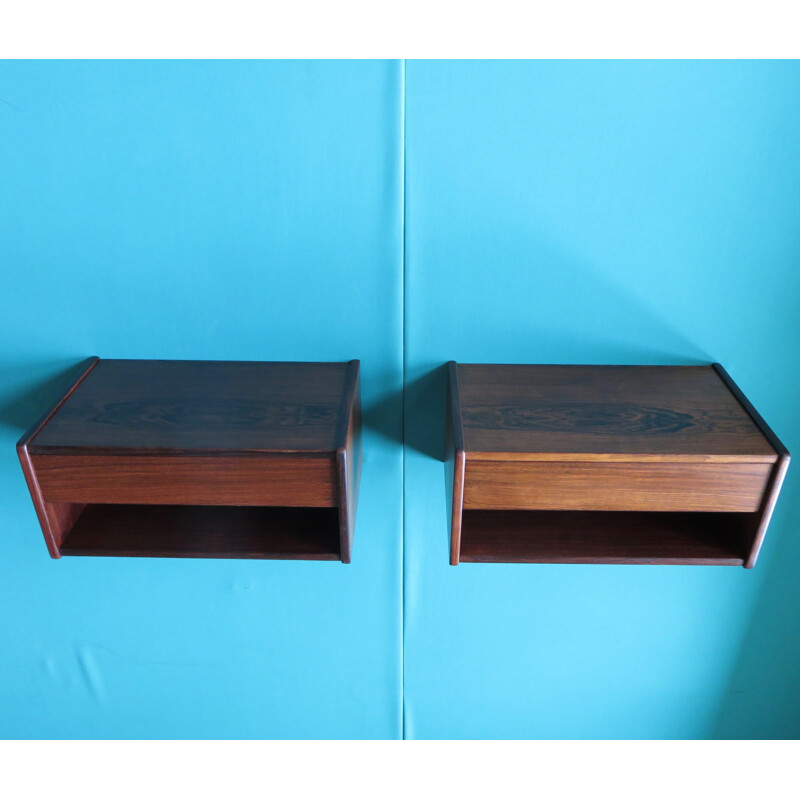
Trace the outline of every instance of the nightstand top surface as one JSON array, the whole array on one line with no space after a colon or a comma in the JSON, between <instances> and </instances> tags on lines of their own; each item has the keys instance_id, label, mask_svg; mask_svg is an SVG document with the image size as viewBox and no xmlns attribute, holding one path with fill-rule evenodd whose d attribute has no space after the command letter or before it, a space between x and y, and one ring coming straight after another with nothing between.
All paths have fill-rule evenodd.
<instances>
[{"instance_id":1,"label":"nightstand top surface","mask_svg":"<svg viewBox=\"0 0 800 800\"><path fill-rule=\"evenodd\" d=\"M337 449L346 396L352 388L349 362L300 363L288 362L176 361L100 359L29 443L31 453L68 448L84 450L207 451L328 452Z\"/></svg>"},{"instance_id":2,"label":"nightstand top surface","mask_svg":"<svg viewBox=\"0 0 800 800\"><path fill-rule=\"evenodd\" d=\"M665 460L681 456L694 460L776 461L776 452L712 366L612 366L456 364L464 449L469 453L506 455L507 459L571 454L613 458L628 455Z\"/></svg>"}]
</instances>

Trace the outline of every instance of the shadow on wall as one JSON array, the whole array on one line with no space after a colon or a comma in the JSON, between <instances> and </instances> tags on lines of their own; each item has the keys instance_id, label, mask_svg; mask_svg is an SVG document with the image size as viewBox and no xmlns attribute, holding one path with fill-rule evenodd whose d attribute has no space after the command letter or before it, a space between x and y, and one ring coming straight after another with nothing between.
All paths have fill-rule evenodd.
<instances>
[{"instance_id":1,"label":"shadow on wall","mask_svg":"<svg viewBox=\"0 0 800 800\"><path fill-rule=\"evenodd\" d=\"M6 384L20 384L26 387L17 393L4 398L0 403L0 424L17 429L21 433L28 429L42 417L54 403L58 401L75 382L87 366L90 359L73 360L71 365L65 367L59 361L57 370L52 372L52 363L19 369L16 382L12 370L6 371ZM38 378L32 379L30 374L35 374ZM50 376L41 379L42 373Z\"/></svg>"},{"instance_id":2,"label":"shadow on wall","mask_svg":"<svg viewBox=\"0 0 800 800\"><path fill-rule=\"evenodd\" d=\"M441 364L424 373L415 379L407 382L405 390L405 445L410 448L426 456L439 461L444 461L446 405L448 369L446 364Z\"/></svg>"},{"instance_id":3,"label":"shadow on wall","mask_svg":"<svg viewBox=\"0 0 800 800\"><path fill-rule=\"evenodd\" d=\"M364 428L373 432L382 438L402 447L403 391L391 390L379 394L377 398L368 403L363 403L362 414L362 424ZM386 385L392 383L393 374L387 376L381 385ZM362 396L364 387L362 383Z\"/></svg>"}]
</instances>

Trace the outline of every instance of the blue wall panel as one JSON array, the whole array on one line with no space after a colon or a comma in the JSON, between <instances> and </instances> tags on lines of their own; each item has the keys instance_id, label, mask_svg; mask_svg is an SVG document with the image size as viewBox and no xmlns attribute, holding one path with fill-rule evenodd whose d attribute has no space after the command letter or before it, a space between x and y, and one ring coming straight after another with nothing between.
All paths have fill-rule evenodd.
<instances>
[{"instance_id":1,"label":"blue wall panel","mask_svg":"<svg viewBox=\"0 0 800 800\"><path fill-rule=\"evenodd\" d=\"M395 737L401 735L401 535L402 225L402 66L397 63L195 63L22 63L0 64L0 370L0 737ZM68 366L91 354L117 358L332 360L361 359L366 422L363 476L353 564L139 559L49 559L13 448L16 438L53 398L55 380Z\"/></svg>"},{"instance_id":2,"label":"blue wall panel","mask_svg":"<svg viewBox=\"0 0 800 800\"><path fill-rule=\"evenodd\" d=\"M797 415L800 326L800 66L793 62L408 62L406 78L407 379L405 499L405 734L414 737L671 737L800 735L797 626L800 621L800 592L796 579L799 475L792 468L759 564L754 571L721 568L495 565L448 566L443 467L440 460L445 361L532 363L723 363L792 450L800 443Z\"/></svg>"},{"instance_id":3,"label":"blue wall panel","mask_svg":"<svg viewBox=\"0 0 800 800\"><path fill-rule=\"evenodd\" d=\"M756 570L722 568L448 565L443 462L444 362L723 363L792 450L800 443L795 401L800 391L800 64L786 62L409 62L392 62L8 62L0 64L0 617L0 737L398 737L430 737L800 737L800 691L798 483L793 466ZM106 357L337 360L362 358L365 456L353 564L185 560L48 558L13 447L21 432L49 402L65 369L91 353Z\"/></svg>"}]
</instances>

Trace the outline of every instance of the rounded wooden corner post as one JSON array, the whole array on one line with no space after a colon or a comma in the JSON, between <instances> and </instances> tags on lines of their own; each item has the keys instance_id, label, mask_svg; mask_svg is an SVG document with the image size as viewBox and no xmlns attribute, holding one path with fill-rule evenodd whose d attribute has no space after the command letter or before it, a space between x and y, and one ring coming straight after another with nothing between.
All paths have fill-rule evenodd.
<instances>
[{"instance_id":1,"label":"rounded wooden corner post","mask_svg":"<svg viewBox=\"0 0 800 800\"><path fill-rule=\"evenodd\" d=\"M447 490L446 500L449 514L450 546L450 565L457 566L460 560L462 519L466 454L464 447L457 372L457 363L451 360L448 364L448 395L446 411L446 446L445 475Z\"/></svg>"},{"instance_id":2,"label":"rounded wooden corner post","mask_svg":"<svg viewBox=\"0 0 800 800\"><path fill-rule=\"evenodd\" d=\"M774 466L767 485L759 514L759 521L755 533L750 551L743 567L750 569L755 566L761 548L790 462L790 455L787 451L780 454L778 459Z\"/></svg>"},{"instance_id":3,"label":"rounded wooden corner post","mask_svg":"<svg viewBox=\"0 0 800 800\"><path fill-rule=\"evenodd\" d=\"M360 375L360 361L356 359L349 362L339 430L337 441L336 458L339 487L339 525L341 562L347 564L351 563L362 461Z\"/></svg>"},{"instance_id":4,"label":"rounded wooden corner post","mask_svg":"<svg viewBox=\"0 0 800 800\"><path fill-rule=\"evenodd\" d=\"M743 568L752 569L755 565L762 545L790 462L790 454L778 437L750 402L722 365L715 362L712 367L732 394L748 414L775 451L777 456L765 488L759 511L755 512L757 521L754 527L749 551L744 561Z\"/></svg>"},{"instance_id":5,"label":"rounded wooden corner post","mask_svg":"<svg viewBox=\"0 0 800 800\"><path fill-rule=\"evenodd\" d=\"M65 535L70 529L82 507L78 507L77 514L73 508L64 509L62 504L50 504L45 501L28 448L31 442L61 406L72 394L100 360L98 356L92 356L79 364L76 368L77 376L65 391L20 438L16 446L17 453L22 469L46 543L50 556L55 559L61 558L60 547Z\"/></svg>"},{"instance_id":6,"label":"rounded wooden corner post","mask_svg":"<svg viewBox=\"0 0 800 800\"><path fill-rule=\"evenodd\" d=\"M20 440L17 445L17 452L23 472L34 506L35 511L46 542L47 548L51 558L57 559L61 558L60 543L57 539L57 533L53 528L47 512L46 506L27 448L27 441Z\"/></svg>"}]
</instances>

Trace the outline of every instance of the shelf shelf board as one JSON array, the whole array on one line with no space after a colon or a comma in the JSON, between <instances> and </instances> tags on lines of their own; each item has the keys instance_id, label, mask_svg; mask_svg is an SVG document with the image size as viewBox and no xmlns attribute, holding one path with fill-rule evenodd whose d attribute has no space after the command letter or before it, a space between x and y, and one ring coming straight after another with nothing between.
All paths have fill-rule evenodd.
<instances>
[{"instance_id":1,"label":"shelf shelf board","mask_svg":"<svg viewBox=\"0 0 800 800\"><path fill-rule=\"evenodd\" d=\"M680 564L741 566L744 562L743 546L737 539L738 521L735 514L662 512L501 511L464 510L462 524L460 561L471 562L609 564Z\"/></svg>"},{"instance_id":2,"label":"shelf shelf board","mask_svg":"<svg viewBox=\"0 0 800 800\"><path fill-rule=\"evenodd\" d=\"M87 506L80 515L61 546L62 555L109 556L203 557L224 558L336 560L340 559L338 510L334 508L317 508L99 504Z\"/></svg>"}]
</instances>

